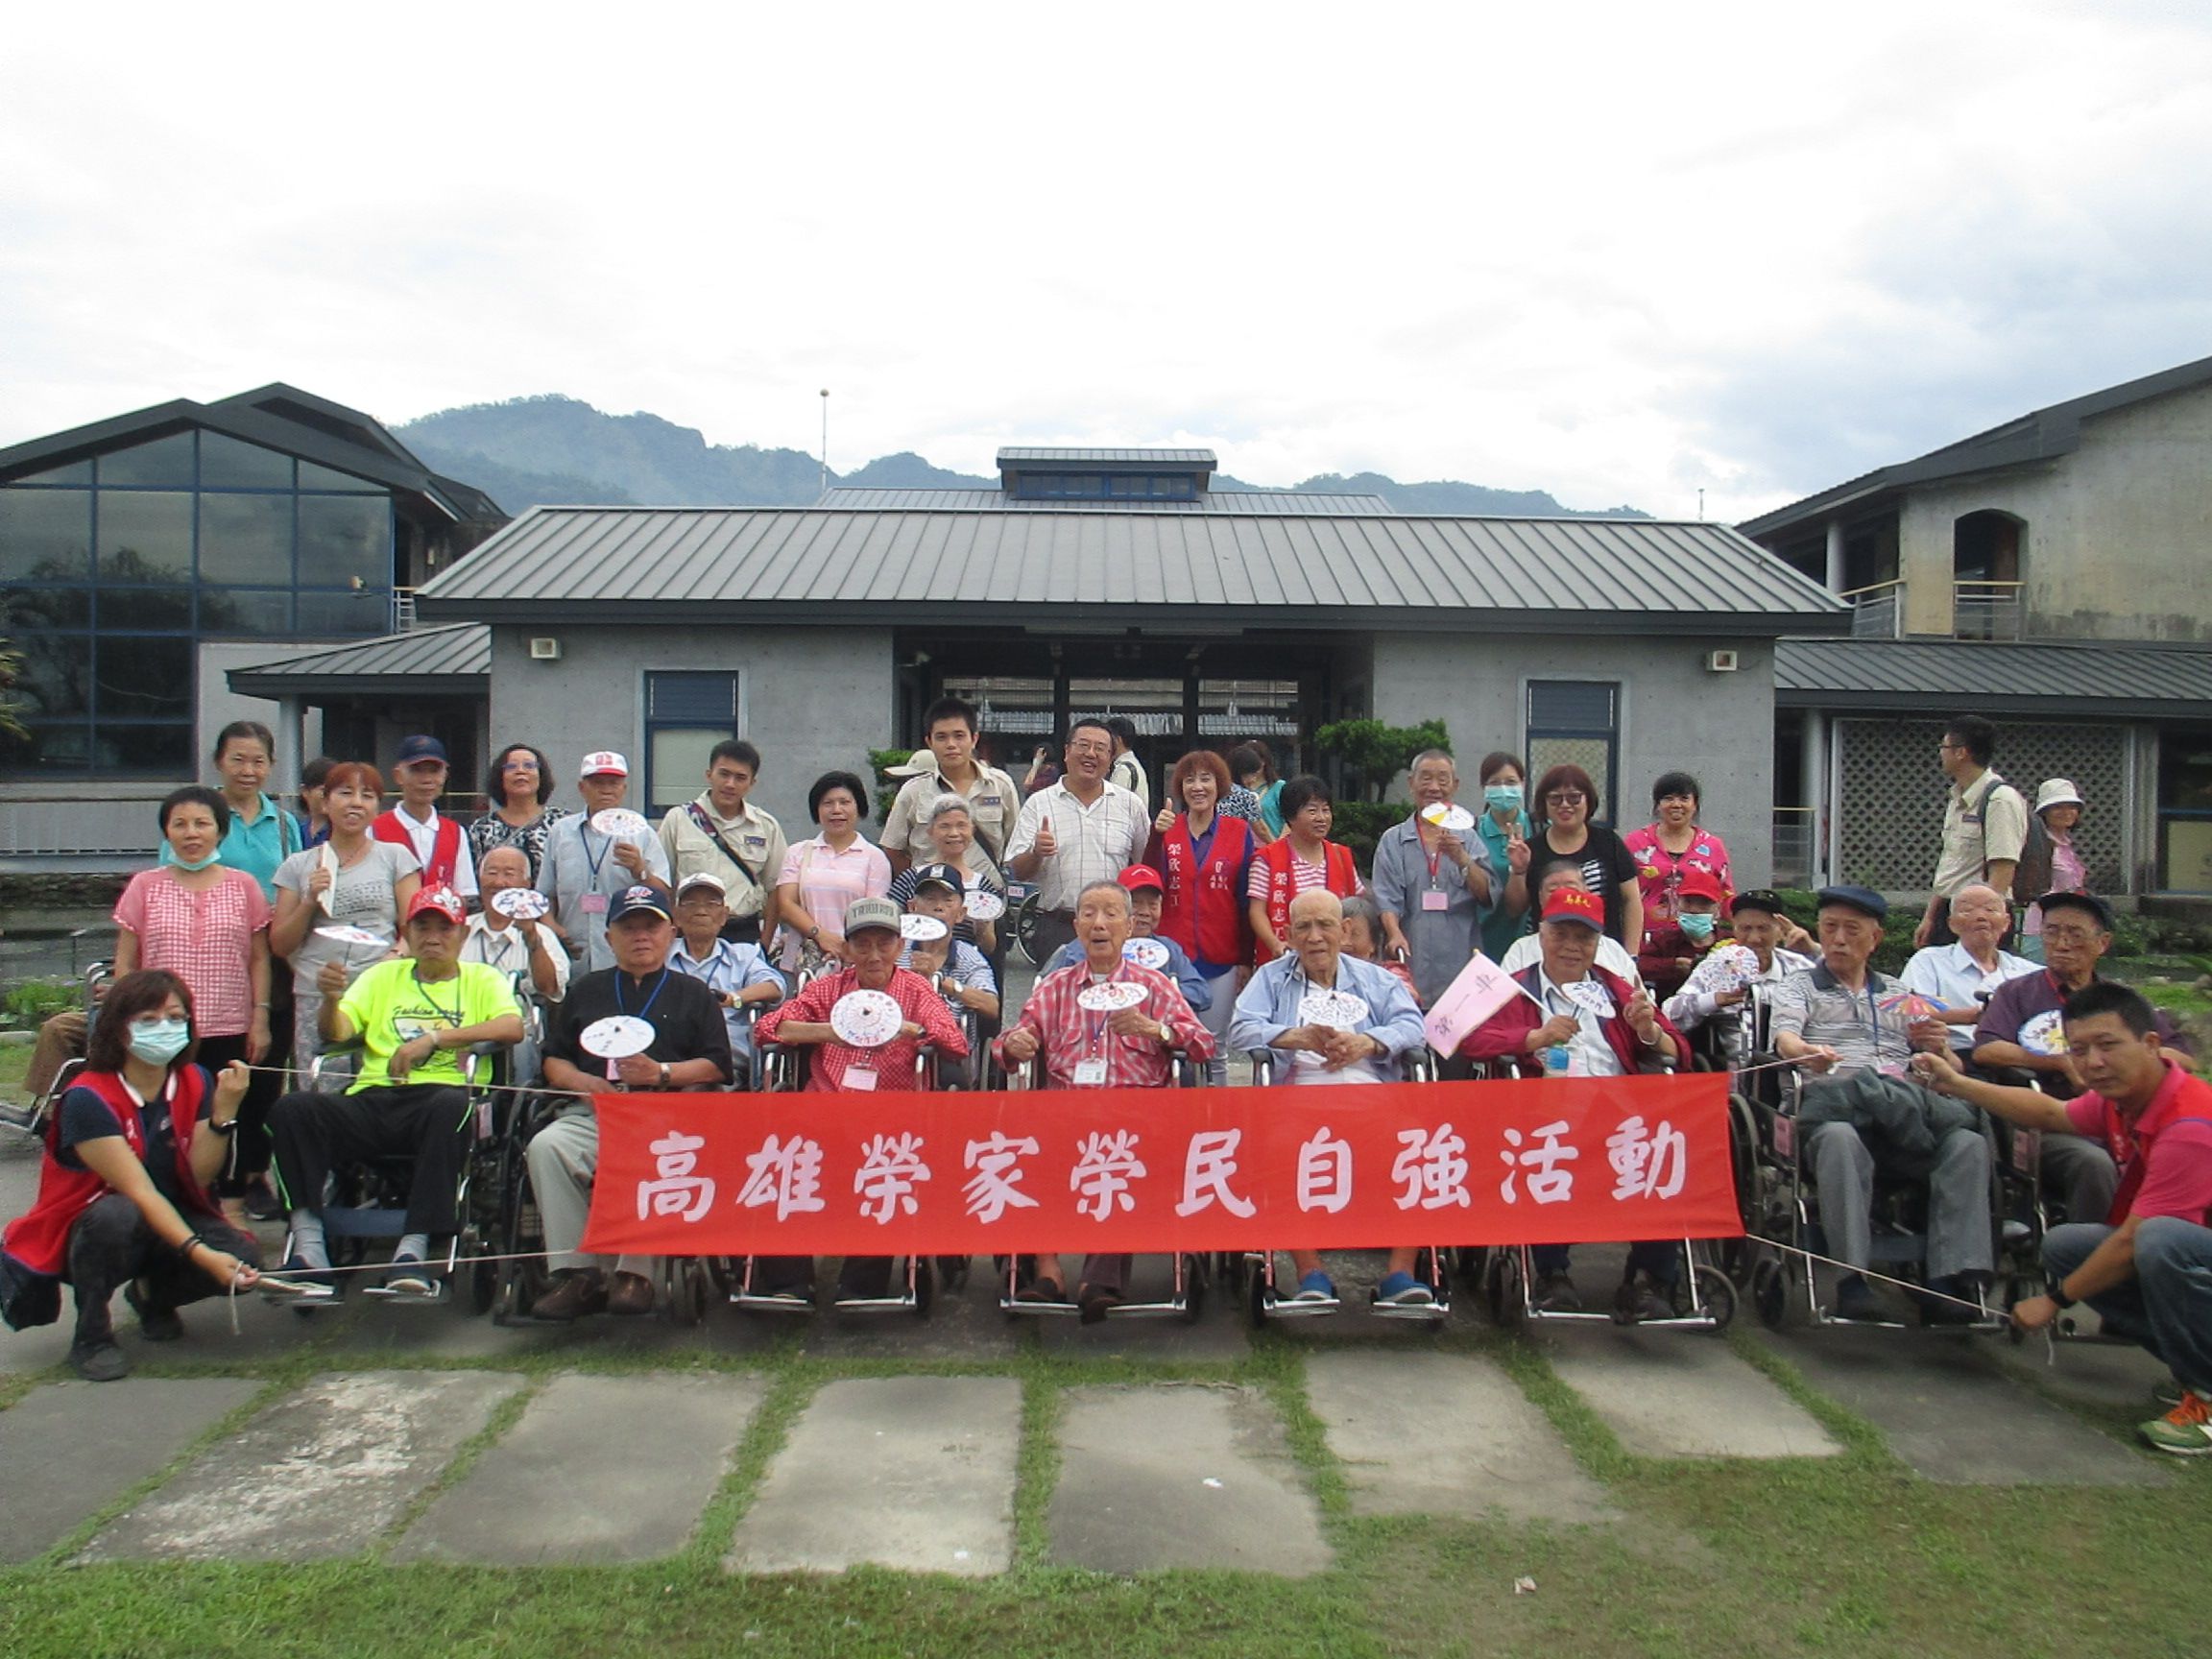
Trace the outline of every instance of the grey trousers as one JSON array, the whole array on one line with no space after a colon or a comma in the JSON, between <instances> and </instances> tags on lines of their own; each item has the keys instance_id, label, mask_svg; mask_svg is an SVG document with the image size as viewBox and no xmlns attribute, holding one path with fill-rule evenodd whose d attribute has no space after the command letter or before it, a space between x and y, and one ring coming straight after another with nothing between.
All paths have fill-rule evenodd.
<instances>
[{"instance_id":1,"label":"grey trousers","mask_svg":"<svg viewBox=\"0 0 2212 1659\"><path fill-rule=\"evenodd\" d=\"M2039 1184L2046 1194L2056 1196L2063 1205L2068 1222L2098 1223L2105 1221L2117 1190L2118 1171L2107 1150L2081 1135L2043 1134L2039 1153Z\"/></svg>"},{"instance_id":2,"label":"grey trousers","mask_svg":"<svg viewBox=\"0 0 2212 1659\"><path fill-rule=\"evenodd\" d=\"M1227 1079L1228 1030L1234 1016L1237 987L1237 972L1232 969L1208 982L1214 994L1209 1009L1195 1012L1197 1020L1215 1038L1215 1058L1204 1063L1210 1084L1216 1087L1225 1086Z\"/></svg>"},{"instance_id":3,"label":"grey trousers","mask_svg":"<svg viewBox=\"0 0 2212 1659\"><path fill-rule=\"evenodd\" d=\"M2169 1366L2184 1386L2212 1395L2212 1229L2176 1217L2154 1217L2139 1223L2135 1237L2134 1278L2085 1299L2105 1323L2106 1333L2137 1341ZM2078 1269L2114 1229L2100 1222L2056 1226L2044 1237L2043 1261L2047 1276L2056 1284Z\"/></svg>"},{"instance_id":4,"label":"grey trousers","mask_svg":"<svg viewBox=\"0 0 2212 1659\"><path fill-rule=\"evenodd\" d=\"M595 1116L589 1105L580 1103L566 1108L529 1141L525 1154L531 1187L537 1201L545 1238L547 1266L552 1271L606 1266L610 1259L584 1254L578 1249L586 1227L599 1142ZM649 1275L653 1258L626 1255L612 1262L614 1271Z\"/></svg>"},{"instance_id":5,"label":"grey trousers","mask_svg":"<svg viewBox=\"0 0 2212 1659\"><path fill-rule=\"evenodd\" d=\"M1977 1131L1959 1128L1946 1135L1939 1145L1936 1165L1929 1179L1930 1200L1925 1269L1930 1280L1970 1271L1987 1273L1993 1270L1989 1188L1991 1166L1987 1141ZM1818 1211L1830 1256L1856 1268L1868 1267L1871 1252L1870 1212L1876 1169L1875 1159L1855 1128L1848 1123L1824 1123L1811 1130L1806 1156L1819 1197Z\"/></svg>"}]
</instances>

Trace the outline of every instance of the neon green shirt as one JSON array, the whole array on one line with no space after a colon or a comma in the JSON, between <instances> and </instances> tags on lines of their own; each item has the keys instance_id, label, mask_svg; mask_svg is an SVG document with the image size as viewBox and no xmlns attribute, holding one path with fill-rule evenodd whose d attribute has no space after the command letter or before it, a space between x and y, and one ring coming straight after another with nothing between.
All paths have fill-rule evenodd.
<instances>
[{"instance_id":1,"label":"neon green shirt","mask_svg":"<svg viewBox=\"0 0 2212 1659\"><path fill-rule=\"evenodd\" d=\"M483 963L461 963L458 977L425 982L416 978L417 963L406 958L378 962L356 977L340 1003L340 1010L367 1044L358 1075L347 1093L394 1085L386 1065L394 1050L414 1036L436 1028L458 1029L519 1013L508 975ZM446 1047L415 1068L404 1080L406 1085L462 1085L461 1050Z\"/></svg>"}]
</instances>

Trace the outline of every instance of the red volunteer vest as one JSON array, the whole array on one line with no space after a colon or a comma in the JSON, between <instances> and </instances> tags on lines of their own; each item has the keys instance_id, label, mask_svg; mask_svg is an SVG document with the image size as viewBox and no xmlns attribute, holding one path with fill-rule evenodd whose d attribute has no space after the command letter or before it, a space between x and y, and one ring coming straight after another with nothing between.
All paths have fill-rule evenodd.
<instances>
[{"instance_id":1,"label":"red volunteer vest","mask_svg":"<svg viewBox=\"0 0 2212 1659\"><path fill-rule=\"evenodd\" d=\"M421 874L424 890L455 886L462 835L459 824L440 813L435 832L431 859ZM373 823L372 833L375 840L414 850L414 840L396 808L379 815Z\"/></svg>"},{"instance_id":2,"label":"red volunteer vest","mask_svg":"<svg viewBox=\"0 0 2212 1659\"><path fill-rule=\"evenodd\" d=\"M1240 878L1250 842L1250 829L1245 820L1217 816L1208 858L1200 865L1185 815L1178 815L1171 830L1163 838L1163 908L1158 931L1183 948L1189 956L1215 964L1240 964L1249 958L1251 937Z\"/></svg>"},{"instance_id":3,"label":"red volunteer vest","mask_svg":"<svg viewBox=\"0 0 2212 1659\"><path fill-rule=\"evenodd\" d=\"M109 1190L105 1181L89 1169L70 1169L58 1162L60 1114L57 1110L49 1119L37 1194L30 1211L6 1227L0 1249L35 1273L47 1277L58 1277L65 1263L68 1234L84 1212ZM209 1219L219 1218L219 1209L193 1175L190 1166L190 1146L209 1080L204 1070L195 1064L174 1071L169 1102L179 1179L189 1208ZM110 1107L134 1156L144 1158L146 1142L138 1106L121 1077L115 1073L81 1072L72 1086L89 1089Z\"/></svg>"},{"instance_id":4,"label":"red volunteer vest","mask_svg":"<svg viewBox=\"0 0 2212 1659\"><path fill-rule=\"evenodd\" d=\"M1269 924L1279 939L1287 934L1289 906L1296 894L1292 873L1293 852L1287 834L1259 851L1258 859L1267 873L1265 904ZM1358 891L1358 875L1354 856L1348 846L1324 842L1325 889L1342 899ZM1261 963L1280 953L1268 950L1263 941L1256 944L1256 956Z\"/></svg>"}]
</instances>

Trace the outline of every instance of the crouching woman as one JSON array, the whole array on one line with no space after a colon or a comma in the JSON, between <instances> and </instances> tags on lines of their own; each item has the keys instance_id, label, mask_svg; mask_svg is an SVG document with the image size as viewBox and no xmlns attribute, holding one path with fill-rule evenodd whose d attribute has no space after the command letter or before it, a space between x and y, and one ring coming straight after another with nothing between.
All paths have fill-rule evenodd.
<instances>
[{"instance_id":1,"label":"crouching woman","mask_svg":"<svg viewBox=\"0 0 2212 1659\"><path fill-rule=\"evenodd\" d=\"M48 1124L36 1197L31 1210L0 1232L0 1315L15 1330L57 1320L62 1283L73 1288L78 1317L69 1363L87 1382L117 1381L131 1369L115 1339L108 1302L121 1287L148 1341L172 1340L183 1332L177 1309L186 1302L255 1284L258 1250L252 1238L227 1224L208 1189L224 1162L251 1075L243 1063L230 1063L215 1080L197 1063L189 988L173 974L150 969L127 974L111 986L89 1034L86 1068L63 1094Z\"/></svg>"}]
</instances>

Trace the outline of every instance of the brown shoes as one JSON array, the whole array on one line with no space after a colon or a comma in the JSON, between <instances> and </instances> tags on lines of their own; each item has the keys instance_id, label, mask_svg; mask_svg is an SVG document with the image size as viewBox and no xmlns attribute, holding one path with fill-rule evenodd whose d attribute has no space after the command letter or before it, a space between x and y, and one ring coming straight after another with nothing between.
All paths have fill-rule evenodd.
<instances>
[{"instance_id":1,"label":"brown shoes","mask_svg":"<svg viewBox=\"0 0 2212 1659\"><path fill-rule=\"evenodd\" d=\"M556 1274L551 1286L531 1308L532 1318L565 1322L604 1310L610 1306L603 1274L596 1268L564 1270ZM647 1306L650 1307L650 1288L647 1285Z\"/></svg>"},{"instance_id":2,"label":"brown shoes","mask_svg":"<svg viewBox=\"0 0 2212 1659\"><path fill-rule=\"evenodd\" d=\"M648 1315L654 1308L655 1292L652 1281L641 1275L618 1271L613 1277L612 1287L606 1302L607 1310L612 1314L621 1316Z\"/></svg>"}]
</instances>

